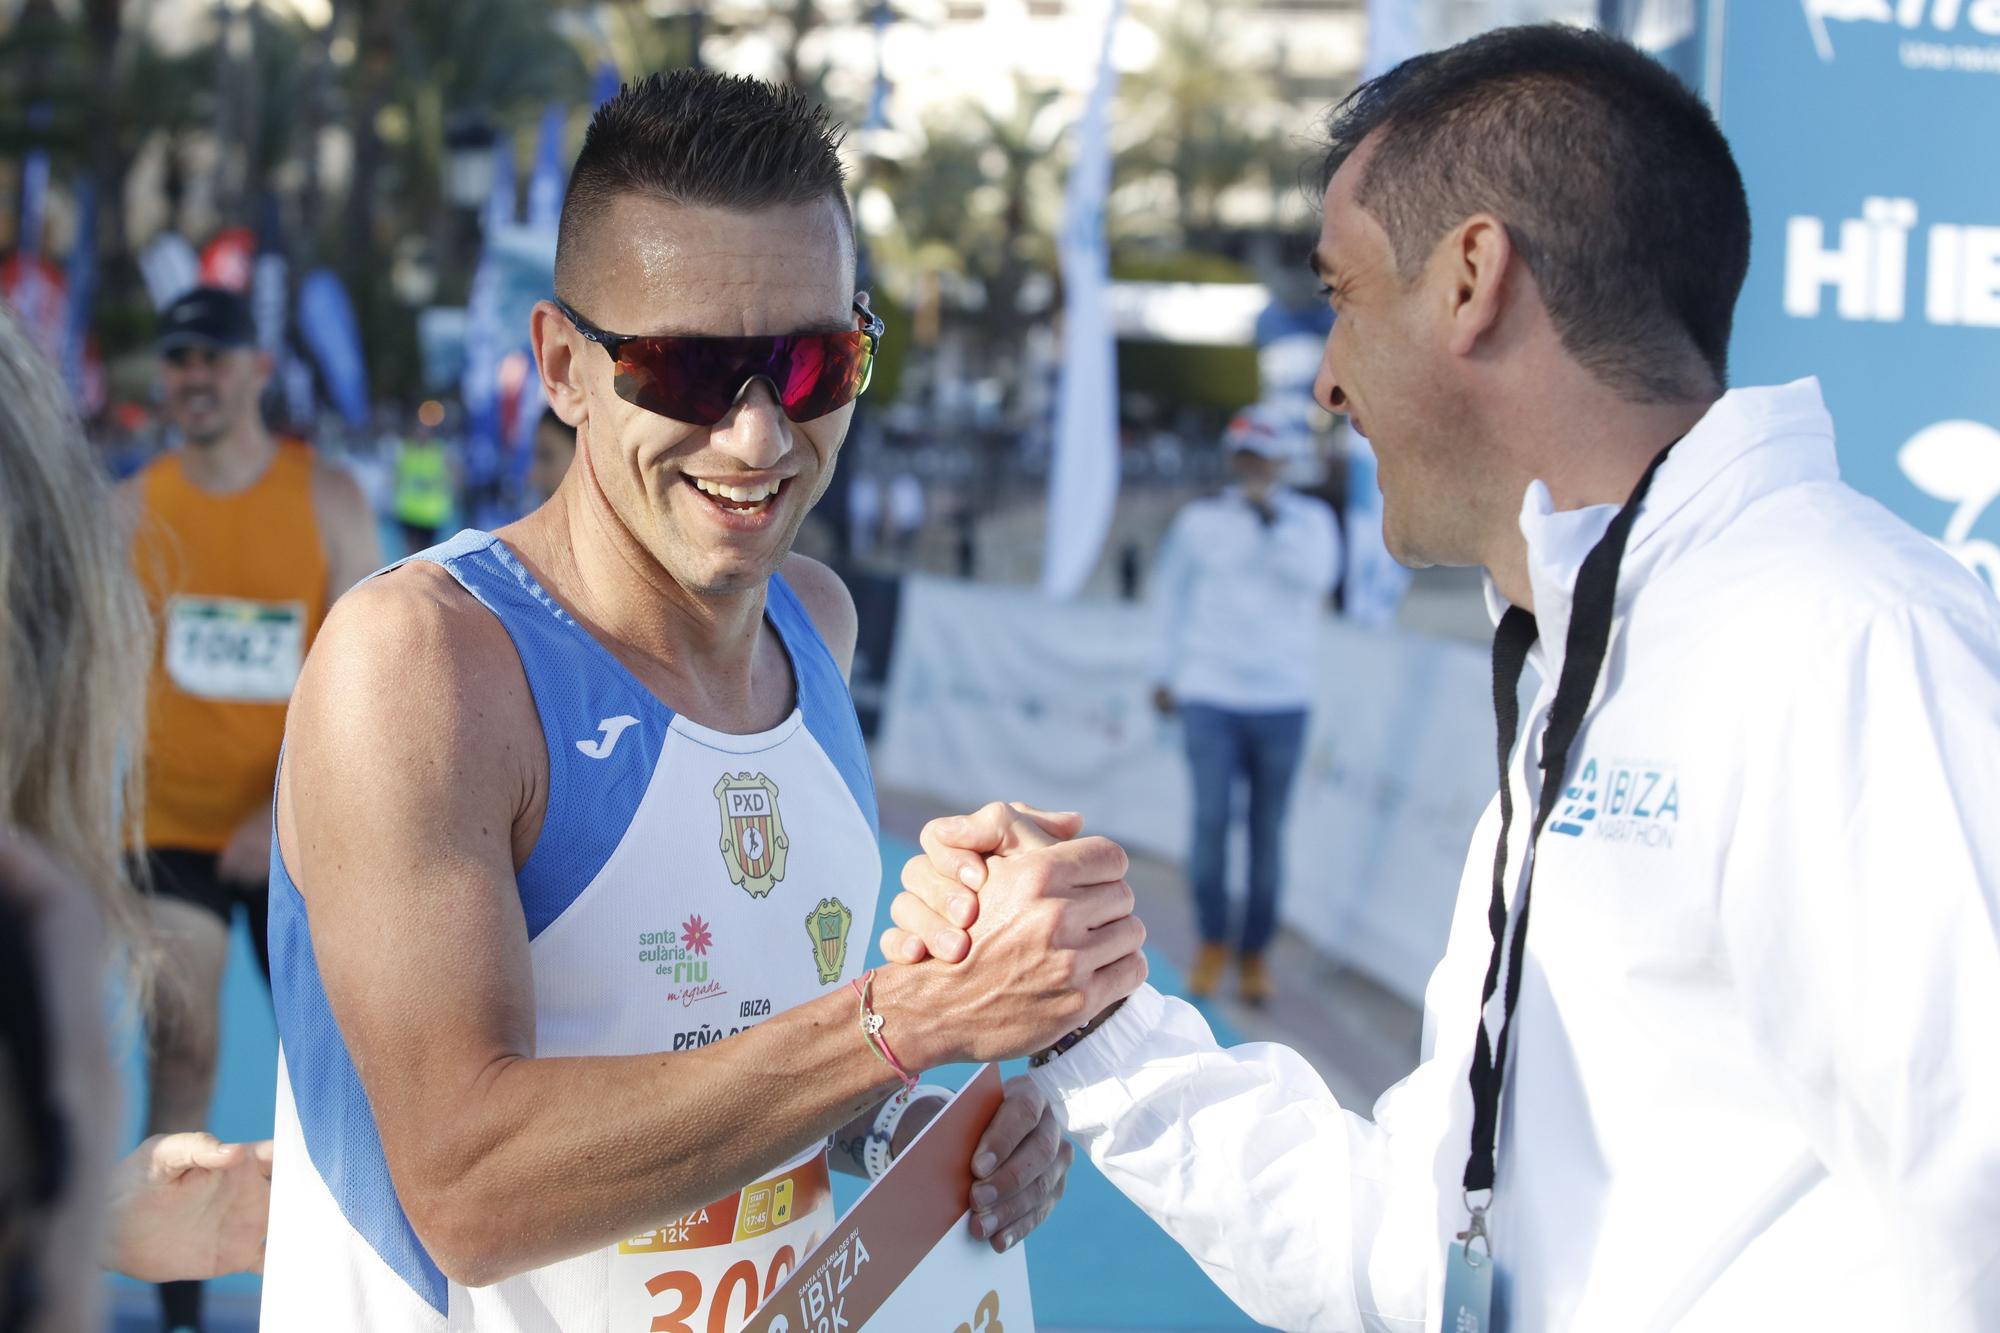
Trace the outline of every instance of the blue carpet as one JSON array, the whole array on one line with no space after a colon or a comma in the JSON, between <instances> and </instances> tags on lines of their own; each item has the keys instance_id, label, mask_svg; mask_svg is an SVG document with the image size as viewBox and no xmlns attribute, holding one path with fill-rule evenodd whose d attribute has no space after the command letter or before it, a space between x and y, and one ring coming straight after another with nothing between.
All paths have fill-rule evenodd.
<instances>
[{"instance_id":1,"label":"blue carpet","mask_svg":"<svg viewBox=\"0 0 2000 1333\"><path fill-rule=\"evenodd\" d=\"M1256 1329L1260 1326L1244 1317L1152 1221L1126 1201L1087 1161L1078 1160L1060 1207L1027 1244L1037 1323L1045 1328L1170 1333ZM269 1000L246 934L239 919L225 985L221 1059L211 1129L226 1141L259 1139L271 1135L277 1037ZM902 865L919 848L887 836L883 840L884 881L869 951L875 963L882 961L875 943L890 923L888 913ZM130 1033L126 1056L129 1142L139 1138L144 1084L136 1033ZM1168 961L1149 951L1152 984L1167 993L1186 993L1182 977ZM258 1278L240 1275L212 1283L222 1302L255 1294ZM844 1212L859 1193L863 1182L836 1173L836 1201ZM955 1087L971 1074L970 1066L933 1071L929 1078ZM133 1309L140 1284L114 1277L124 1309ZM1232 1045L1242 1038L1211 1013L1219 1041ZM1002 1068L1010 1076L1026 1066L1020 1062Z\"/></svg>"}]
</instances>

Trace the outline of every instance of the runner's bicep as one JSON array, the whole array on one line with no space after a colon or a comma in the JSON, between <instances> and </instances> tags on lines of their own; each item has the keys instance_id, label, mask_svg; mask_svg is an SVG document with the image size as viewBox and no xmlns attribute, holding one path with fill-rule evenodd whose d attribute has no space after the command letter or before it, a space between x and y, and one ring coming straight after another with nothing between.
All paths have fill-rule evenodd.
<instances>
[{"instance_id":1,"label":"runner's bicep","mask_svg":"<svg viewBox=\"0 0 2000 1333\"><path fill-rule=\"evenodd\" d=\"M533 994L526 933L513 876L512 832L525 791L519 711L534 725L516 660L484 643L463 644L461 626L410 589L371 584L336 612L311 658L292 706L280 800L280 853L306 905L314 952L331 1007L392 1148L399 1122L434 1123L427 1103L465 1090L496 1060L533 1053Z\"/></svg>"}]
</instances>

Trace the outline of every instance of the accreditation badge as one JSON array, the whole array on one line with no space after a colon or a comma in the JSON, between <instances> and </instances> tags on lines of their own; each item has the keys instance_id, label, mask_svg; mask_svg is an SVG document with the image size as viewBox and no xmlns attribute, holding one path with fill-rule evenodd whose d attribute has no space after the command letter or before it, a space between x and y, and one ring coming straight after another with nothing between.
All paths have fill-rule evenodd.
<instances>
[{"instance_id":1,"label":"accreditation badge","mask_svg":"<svg viewBox=\"0 0 2000 1333\"><path fill-rule=\"evenodd\" d=\"M734 1195L619 1243L610 1257L611 1333L735 1333L832 1228L834 1217L826 1155L823 1151Z\"/></svg>"},{"instance_id":2,"label":"accreditation badge","mask_svg":"<svg viewBox=\"0 0 2000 1333\"><path fill-rule=\"evenodd\" d=\"M1460 1241L1454 1241L1448 1247L1446 1258L1446 1276L1441 1333L1500 1333L1493 1315L1494 1261L1482 1246L1477 1248Z\"/></svg>"},{"instance_id":3,"label":"accreditation badge","mask_svg":"<svg viewBox=\"0 0 2000 1333\"><path fill-rule=\"evenodd\" d=\"M245 599L175 596L167 607L164 658L167 675L178 688L193 696L220 701L282 704L289 699L305 657L307 610L302 602L264 602Z\"/></svg>"}]
</instances>

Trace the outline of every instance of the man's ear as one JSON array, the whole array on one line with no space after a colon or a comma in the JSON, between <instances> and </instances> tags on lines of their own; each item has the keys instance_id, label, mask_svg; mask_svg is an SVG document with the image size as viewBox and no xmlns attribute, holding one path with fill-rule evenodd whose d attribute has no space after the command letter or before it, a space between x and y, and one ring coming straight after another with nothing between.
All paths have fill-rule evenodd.
<instances>
[{"instance_id":1,"label":"man's ear","mask_svg":"<svg viewBox=\"0 0 2000 1333\"><path fill-rule=\"evenodd\" d=\"M1500 220L1489 214L1476 214L1455 227L1441 244L1450 331L1449 348L1454 355L1466 357L1499 322L1504 309L1508 269L1516 252L1512 237Z\"/></svg>"},{"instance_id":2,"label":"man's ear","mask_svg":"<svg viewBox=\"0 0 2000 1333\"><path fill-rule=\"evenodd\" d=\"M531 315L531 340L539 373L548 402L559 417L573 428L579 427L585 415L586 394L578 361L578 345L582 340L561 310L550 301L544 300L537 303Z\"/></svg>"}]
</instances>

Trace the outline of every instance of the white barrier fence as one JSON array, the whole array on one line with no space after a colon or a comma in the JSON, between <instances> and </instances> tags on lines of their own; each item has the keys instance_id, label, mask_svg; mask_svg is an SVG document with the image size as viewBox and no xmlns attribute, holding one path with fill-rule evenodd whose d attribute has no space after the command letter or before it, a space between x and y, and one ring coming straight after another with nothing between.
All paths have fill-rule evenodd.
<instances>
[{"instance_id":1,"label":"white barrier fence","mask_svg":"<svg viewBox=\"0 0 2000 1333\"><path fill-rule=\"evenodd\" d=\"M1185 857L1192 805L1179 726L1151 709L1147 673L1152 623L1144 608L1125 603L1049 603L1032 592L912 576L905 584L875 763L882 784L970 808L998 797L1086 813L1091 828L1153 855ZM1320 690L1290 814L1281 918L1327 954L1366 972L1415 1005L1443 948L1469 836L1496 786L1487 656L1473 645L1356 628L1328 617L1322 628Z\"/></svg>"}]
</instances>

